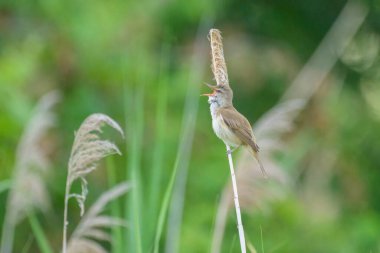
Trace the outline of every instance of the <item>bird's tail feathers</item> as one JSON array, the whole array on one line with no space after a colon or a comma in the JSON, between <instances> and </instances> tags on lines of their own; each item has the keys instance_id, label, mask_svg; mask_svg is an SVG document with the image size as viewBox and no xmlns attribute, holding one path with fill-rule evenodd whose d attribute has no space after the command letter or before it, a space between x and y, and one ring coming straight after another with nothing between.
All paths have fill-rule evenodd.
<instances>
[{"instance_id":1,"label":"bird's tail feathers","mask_svg":"<svg viewBox=\"0 0 380 253\"><path fill-rule=\"evenodd\" d=\"M257 152L251 148L251 151L252 153L256 159L260 167L262 173L265 179L266 178L267 180L268 176L268 175L259 157L259 156L258 152Z\"/></svg>"}]
</instances>

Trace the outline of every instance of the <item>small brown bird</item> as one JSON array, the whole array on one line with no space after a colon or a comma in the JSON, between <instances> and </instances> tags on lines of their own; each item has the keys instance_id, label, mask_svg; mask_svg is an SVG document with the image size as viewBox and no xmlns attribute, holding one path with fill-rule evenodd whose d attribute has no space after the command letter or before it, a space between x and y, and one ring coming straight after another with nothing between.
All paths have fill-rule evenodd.
<instances>
[{"instance_id":1,"label":"small brown bird","mask_svg":"<svg viewBox=\"0 0 380 253\"><path fill-rule=\"evenodd\" d=\"M216 85L216 86L205 84L213 90L213 92L209 94L202 94L209 97L208 101L210 105L210 109L212 118L212 123L213 129L218 138L219 138L227 145L233 148L230 152L231 153L240 146L248 146L254 156L258 162L264 176L268 177L258 155L259 149L249 121L233 107L232 98L233 100L233 91L229 86L223 85Z\"/></svg>"}]
</instances>

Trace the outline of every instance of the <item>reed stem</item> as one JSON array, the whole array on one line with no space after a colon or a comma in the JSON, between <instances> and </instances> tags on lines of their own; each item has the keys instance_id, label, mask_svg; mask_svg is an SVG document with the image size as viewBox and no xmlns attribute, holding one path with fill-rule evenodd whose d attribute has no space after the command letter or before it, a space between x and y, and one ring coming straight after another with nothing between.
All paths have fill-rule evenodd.
<instances>
[{"instance_id":1,"label":"reed stem","mask_svg":"<svg viewBox=\"0 0 380 253\"><path fill-rule=\"evenodd\" d=\"M227 69L224 56L222 39L220 31L217 29L211 29L209 33L210 44L211 48L212 62L212 70L216 81L218 85L229 86L229 82L228 78ZM226 145L231 175L234 197L235 208L237 217L237 225L240 243L242 253L246 253L246 248L244 231L242 222L239 202L238 197L238 193L236 180L230 146Z\"/></svg>"},{"instance_id":2,"label":"reed stem","mask_svg":"<svg viewBox=\"0 0 380 253\"><path fill-rule=\"evenodd\" d=\"M69 180L67 178L65 193L64 210L63 230L62 250L62 253L66 253L67 251L67 230L68 222L67 218L68 208L69 190L70 190Z\"/></svg>"},{"instance_id":3,"label":"reed stem","mask_svg":"<svg viewBox=\"0 0 380 253\"><path fill-rule=\"evenodd\" d=\"M231 175L233 190L234 201L237 219L237 226L239 235L241 250L242 253L246 253L246 248L244 231L241 216L240 207L239 203L237 186L235 174L232 157L231 150L230 146L226 145L227 153L229 164Z\"/></svg>"}]
</instances>

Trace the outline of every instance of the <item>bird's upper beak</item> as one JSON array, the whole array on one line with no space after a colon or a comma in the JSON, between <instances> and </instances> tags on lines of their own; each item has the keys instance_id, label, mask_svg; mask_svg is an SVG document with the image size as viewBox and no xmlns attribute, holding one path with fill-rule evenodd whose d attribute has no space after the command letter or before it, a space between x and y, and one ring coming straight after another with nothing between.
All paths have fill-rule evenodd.
<instances>
[{"instance_id":1,"label":"bird's upper beak","mask_svg":"<svg viewBox=\"0 0 380 253\"><path fill-rule=\"evenodd\" d=\"M200 96L211 96L215 95L217 87L218 86L211 85L207 83L204 84L206 85L213 90L213 92L208 94L203 94Z\"/></svg>"}]
</instances>

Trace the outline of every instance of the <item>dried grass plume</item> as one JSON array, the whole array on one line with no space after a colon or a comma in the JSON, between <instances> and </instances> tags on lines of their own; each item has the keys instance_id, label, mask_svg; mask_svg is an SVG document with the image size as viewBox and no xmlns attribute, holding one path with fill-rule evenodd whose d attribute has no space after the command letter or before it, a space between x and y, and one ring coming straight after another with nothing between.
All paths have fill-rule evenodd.
<instances>
[{"instance_id":1,"label":"dried grass plume","mask_svg":"<svg viewBox=\"0 0 380 253\"><path fill-rule=\"evenodd\" d=\"M224 85L229 86L229 82L228 78L227 67L225 61L223 49L222 39L221 32L217 29L211 29L209 33L209 38L211 46L212 62L212 63L211 67L216 81L218 85Z\"/></svg>"},{"instance_id":2,"label":"dried grass plume","mask_svg":"<svg viewBox=\"0 0 380 253\"><path fill-rule=\"evenodd\" d=\"M1 253L8 253L12 251L13 237L15 227L30 211L35 210L46 211L50 206L50 201L46 187L45 178L48 173L50 163L47 152L41 144L48 131L55 125L56 120L56 116L52 109L60 99L60 94L56 91L52 91L42 97L33 111L32 116L25 128L18 145L15 159L16 163L14 169L13 181L8 198L6 208L6 212L4 220L2 238L0 250Z\"/></svg>"},{"instance_id":3,"label":"dried grass plume","mask_svg":"<svg viewBox=\"0 0 380 253\"><path fill-rule=\"evenodd\" d=\"M88 192L87 183L85 176L96 169L98 162L103 158L109 155L116 154L122 155L116 145L107 140L102 140L99 136L102 132L101 128L105 125L108 125L118 131L123 137L124 135L122 129L115 121L106 115L97 113L98 114L93 114L86 118L75 135L75 138L70 157L68 167L68 173L66 185L65 199L64 220L63 245L62 249L63 253L66 253L67 243L67 227L68 223L67 218L67 209L68 201L71 197L76 199L81 210L81 217L84 213L84 203ZM80 194L69 192L74 181L79 179L81 182L82 190Z\"/></svg>"}]
</instances>

